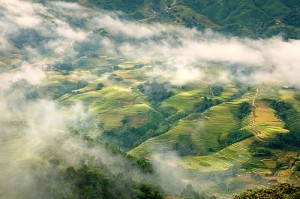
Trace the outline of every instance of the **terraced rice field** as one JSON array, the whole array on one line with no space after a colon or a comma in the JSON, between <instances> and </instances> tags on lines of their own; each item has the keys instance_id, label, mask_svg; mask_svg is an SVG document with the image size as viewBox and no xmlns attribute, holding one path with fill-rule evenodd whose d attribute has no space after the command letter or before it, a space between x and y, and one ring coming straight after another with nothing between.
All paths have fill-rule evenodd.
<instances>
[{"instance_id":1,"label":"terraced rice field","mask_svg":"<svg viewBox=\"0 0 300 199\"><path fill-rule=\"evenodd\" d=\"M253 140L253 138L249 138L249 139L234 144L220 151L206 156L202 156L188 157L183 158L180 164L185 168L188 169L194 169L198 170L202 172L211 172L228 170L230 168L234 166L239 165L246 162L251 160L251 154L249 153L248 146Z\"/></svg>"},{"instance_id":2,"label":"terraced rice field","mask_svg":"<svg viewBox=\"0 0 300 199\"><path fill-rule=\"evenodd\" d=\"M252 115L246 117L240 122L235 115L240 104L245 101L251 103L256 90L252 89L247 91L244 95L232 100L233 95L239 90L233 85L224 85L224 90L220 96L214 96L210 87L206 82L195 84L188 84L184 87L173 87L172 90L175 94L162 102L162 107L174 111L170 117L175 117L179 114L185 113L187 116L171 124L171 128L164 134L149 139L127 153L137 157L144 157L151 158L152 154L174 151L174 146L187 137L191 138L193 147L197 150L195 155L181 157L175 164L189 171L206 173L226 171L231 168L245 164L250 165L248 170L264 176L271 175L277 164L276 158L284 157L272 150L273 157L253 158L249 150L249 146L256 138L252 137L226 147L220 144L220 140L225 139L230 131L245 129L252 132ZM58 99L62 103L72 103L80 101L87 105L90 111L96 115L104 130L113 130L122 127L122 121L125 117L129 118L131 126L138 127L147 123L151 114L156 112L147 101L146 96L135 88L148 80L151 67L145 62L133 60L126 60L118 59L114 60L94 58L82 58L74 63L79 66L79 70L72 71L69 75L64 75L54 72L49 73L48 83L59 84L62 79L77 82L82 76L91 76L97 71L114 64L118 65L119 69L104 74L90 81L88 85L73 92L65 94ZM297 110L300 110L300 104L295 98L294 90L285 90L273 85L263 85L260 89L256 99L255 118L254 128L261 133L257 135L259 139L267 140L272 139L276 133L287 133L283 122L275 116L275 111L269 107L265 99L281 99L297 105ZM193 113L194 104L201 101L204 96L224 102L219 105L211 107L203 113ZM274 175L279 178L285 178L290 174L288 169L283 168ZM96 90L98 83L103 83L104 87L100 90ZM133 68L138 63L144 63L143 67ZM249 178L246 183L250 183Z\"/></svg>"},{"instance_id":3,"label":"terraced rice field","mask_svg":"<svg viewBox=\"0 0 300 199\"><path fill-rule=\"evenodd\" d=\"M285 129L284 128L284 123L276 116L275 115L275 111L269 107L267 103L262 102L258 103L257 102L257 107L255 110L255 123L254 127L259 133L257 136L262 139L269 139L273 138L276 134L277 133L286 133L289 131Z\"/></svg>"},{"instance_id":4,"label":"terraced rice field","mask_svg":"<svg viewBox=\"0 0 300 199\"><path fill-rule=\"evenodd\" d=\"M224 91L222 92L220 96L214 96L208 85L204 84L203 85L199 85L191 90L190 91L174 90L176 94L173 96L167 99L162 103L162 107L172 107L178 110L179 111L186 112L192 111L193 109L194 104L201 101L203 97L207 96L211 98L220 100L221 101L225 101L229 98L233 96L236 91L236 89L229 85L230 86L225 87Z\"/></svg>"},{"instance_id":5,"label":"terraced rice field","mask_svg":"<svg viewBox=\"0 0 300 199\"><path fill-rule=\"evenodd\" d=\"M148 120L148 116L150 112L154 111L145 101L145 97L140 93L129 88L113 86L109 87L106 87L101 90L97 91L91 91L69 96L65 96L61 100L72 102L82 101L88 104L89 108L101 121L104 129L108 130L120 127L122 126L121 120L126 116L132 118L131 121L133 121L133 126L142 126Z\"/></svg>"},{"instance_id":6,"label":"terraced rice field","mask_svg":"<svg viewBox=\"0 0 300 199\"><path fill-rule=\"evenodd\" d=\"M219 137L226 135L232 130L236 128L237 124L232 114L232 110L236 106L231 106L227 104L222 104L211 108L204 113L201 117L197 117L197 114L187 116L187 117L180 120L179 123L166 133L157 137L148 140L128 153L135 156L149 156L149 151L169 151L173 150L174 144L180 141L180 135L186 135L190 136L197 149L198 153L206 154L221 149L221 147L218 141Z\"/></svg>"},{"instance_id":7,"label":"terraced rice field","mask_svg":"<svg viewBox=\"0 0 300 199\"><path fill-rule=\"evenodd\" d=\"M84 70L89 70L97 68L98 69L102 67L102 68L107 66L108 65L117 64L124 60L124 59L121 58L117 59L118 58L110 59L103 59L103 57L97 58L86 57L82 57L78 59L74 61L73 60L73 64L76 68Z\"/></svg>"},{"instance_id":8,"label":"terraced rice field","mask_svg":"<svg viewBox=\"0 0 300 199\"><path fill-rule=\"evenodd\" d=\"M203 97L208 94L210 94L207 86L203 86L203 88L196 89L191 91L186 91L180 92L171 97L167 99L162 103L162 107L173 107L177 109L179 111L192 111L195 103L201 101L202 97Z\"/></svg>"},{"instance_id":9,"label":"terraced rice field","mask_svg":"<svg viewBox=\"0 0 300 199\"><path fill-rule=\"evenodd\" d=\"M280 95L279 94L279 90L280 86L278 85L263 84L260 88L259 91L259 95L258 93L257 100L260 101L265 99L269 99L274 100L279 99Z\"/></svg>"},{"instance_id":10,"label":"terraced rice field","mask_svg":"<svg viewBox=\"0 0 300 199\"><path fill-rule=\"evenodd\" d=\"M300 92L293 89L282 89L279 91L280 97L281 99L289 103L293 104L294 108L298 111L299 114L300 112L300 103L299 98L296 97L299 96L300 96Z\"/></svg>"}]
</instances>

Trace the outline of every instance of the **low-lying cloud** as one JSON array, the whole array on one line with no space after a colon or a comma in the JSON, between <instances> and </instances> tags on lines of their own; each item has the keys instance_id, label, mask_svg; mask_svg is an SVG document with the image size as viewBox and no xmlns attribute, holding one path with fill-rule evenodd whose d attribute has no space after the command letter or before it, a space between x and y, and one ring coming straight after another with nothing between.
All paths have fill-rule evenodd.
<instances>
[{"instance_id":1,"label":"low-lying cloud","mask_svg":"<svg viewBox=\"0 0 300 199\"><path fill-rule=\"evenodd\" d=\"M208 79L212 82L229 82L234 79L252 82L256 84L267 81L280 81L294 85L299 85L300 57L300 40L294 40L286 41L279 37L253 40L254 39L225 36L208 30L204 31L157 23L149 24L127 20L123 14L86 8L74 3L56 2L50 2L42 4L18 0L3 0L0 6L0 56L12 58L10 62L1 69L0 78L0 141L4 143L7 138L13 136L21 136L21 141L17 141L11 148L3 146L4 150L12 150L13 158L21 160L37 154L46 146L52 145L69 155L74 148L97 155L113 167L124 160L120 158L111 157L105 150L89 149L80 141L69 138L65 140L69 125L84 129L84 123L87 121L91 122L89 114L81 104L66 108L59 106L56 102L46 99L39 99L30 100L26 98L27 87L18 88L18 82L23 81L34 87L43 85L46 77L44 72L48 67L65 61L69 62L81 56L85 56L88 51L102 50L101 52L111 55L122 56L128 59L139 59L148 60L152 68L149 74L149 78L163 77L172 83L179 85ZM170 160L164 161L159 155L154 158L155 167L158 173L165 174L179 182L183 175L170 176L165 170L165 164L176 159L175 154ZM11 167L11 158L3 151L0 165L8 165L4 170L13 175L15 167ZM204 68L217 66L225 69L222 73L212 78L208 78ZM251 74L236 73L236 77L228 70L228 66L235 66L239 69L250 68L254 69ZM0 176L0 185L6 182L7 175ZM140 174L133 171L131 175L137 178ZM167 189L173 189L178 187L170 185ZM169 181L162 181L162 185L167 185Z\"/></svg>"},{"instance_id":2,"label":"low-lying cloud","mask_svg":"<svg viewBox=\"0 0 300 199\"><path fill-rule=\"evenodd\" d=\"M6 1L2 4L1 27L1 49L7 50L10 43L11 45L10 36L15 34L24 28L31 28L38 32L43 37L47 38L47 42L40 44L51 58L67 52L72 57L79 53L75 51L72 47L75 41L79 46L81 42L85 42L91 39L96 40L96 45L108 53L124 56L131 59L140 58L152 61L163 60L162 65L156 67L151 75L155 75L155 71L159 71L164 70L168 72L174 71L169 80L176 84L183 84L194 80L203 78L203 73L200 66L206 65L211 62L222 64L240 65L240 68L247 67L255 67L255 72L250 77L240 77L241 79L254 80L259 83L266 80L261 76L266 76L268 80L275 81L279 78L283 81L292 84L298 84L299 80L296 75L299 68L300 57L297 55L300 50L300 42L297 40L292 40L286 41L279 37L253 40L254 39L225 36L208 30L203 32L192 29L177 26L158 24L160 23L148 24L126 20L125 17L116 13L110 13L106 11L97 11L82 7L76 3L52 2L44 4L32 3L24 1L12 0L14 1ZM108 35L94 35L93 31L97 29L102 29L108 33ZM50 50L53 54L48 54ZM180 72L184 75L179 76Z\"/></svg>"},{"instance_id":3,"label":"low-lying cloud","mask_svg":"<svg viewBox=\"0 0 300 199\"><path fill-rule=\"evenodd\" d=\"M220 65L226 64L239 65L240 68L247 67L255 67L256 70L253 76L246 77L247 80L254 80L258 83L265 81L267 79L261 77L266 75L268 81L278 81L278 78L291 84L298 84L299 80L295 75L299 69L300 58L297 53L300 52L300 42L297 40L284 41L280 36L267 39L252 39L226 36L207 30L203 32L176 26L156 24L146 24L122 20L116 16L112 15L102 15L94 17L94 25L103 28L112 36L101 40L100 43L111 52L120 55L131 58L139 58L148 59L152 61L159 60L164 60L163 64L165 69L170 73L170 70L175 71L170 80L174 82L180 82L185 83L189 81L182 81L182 78L177 79L176 71L189 71L192 79L194 79L195 70L199 70L197 73L202 75L198 66L204 63L216 62Z\"/></svg>"}]
</instances>

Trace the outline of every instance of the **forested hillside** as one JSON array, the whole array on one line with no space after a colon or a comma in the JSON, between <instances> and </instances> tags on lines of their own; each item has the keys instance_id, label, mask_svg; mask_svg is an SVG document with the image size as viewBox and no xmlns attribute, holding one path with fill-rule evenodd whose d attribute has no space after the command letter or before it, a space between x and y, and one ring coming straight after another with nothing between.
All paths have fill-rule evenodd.
<instances>
[{"instance_id":1,"label":"forested hillside","mask_svg":"<svg viewBox=\"0 0 300 199\"><path fill-rule=\"evenodd\" d=\"M180 0L176 1L170 0L142 0L126 1L116 0L112 1L100 0L89 0L90 6L97 6L101 8L113 10L119 10L129 14L132 17L136 19L145 19L151 22L165 22L175 24L182 24L188 27L195 27L199 29L210 28L224 33L242 36L248 36L256 38L263 37L270 37L279 34L286 38L291 38L295 39L299 38L300 26L300 0L253 0L249 1L227 0L220 0L216 1L206 0Z\"/></svg>"}]
</instances>

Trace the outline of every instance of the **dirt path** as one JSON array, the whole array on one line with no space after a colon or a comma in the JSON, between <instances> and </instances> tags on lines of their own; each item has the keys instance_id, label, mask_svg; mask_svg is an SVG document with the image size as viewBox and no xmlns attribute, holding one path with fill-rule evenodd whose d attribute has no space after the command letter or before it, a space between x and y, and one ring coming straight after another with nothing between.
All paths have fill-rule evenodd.
<instances>
[{"instance_id":1,"label":"dirt path","mask_svg":"<svg viewBox=\"0 0 300 199\"><path fill-rule=\"evenodd\" d=\"M252 100L252 109L251 116L252 120L251 127L253 132L254 132L257 139L261 140L262 139L257 136L260 134L261 134L255 127L255 109L257 108L256 103L256 101L260 88L262 85L259 85L256 89L255 95L254 96Z\"/></svg>"}]
</instances>

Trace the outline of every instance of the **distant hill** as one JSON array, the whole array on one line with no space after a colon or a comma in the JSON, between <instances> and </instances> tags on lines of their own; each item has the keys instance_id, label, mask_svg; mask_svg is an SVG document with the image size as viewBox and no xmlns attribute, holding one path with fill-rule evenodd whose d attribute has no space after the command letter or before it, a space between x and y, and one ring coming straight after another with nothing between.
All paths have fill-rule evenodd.
<instances>
[{"instance_id":1,"label":"distant hill","mask_svg":"<svg viewBox=\"0 0 300 199\"><path fill-rule=\"evenodd\" d=\"M188 27L196 27L199 29L210 28L225 33L241 36L247 36L255 38L262 37L269 37L275 35L281 35L285 38L300 39L300 0L218 0L214 1L208 0L127 0L89 0L87 1L79 1L90 6L95 6L111 10L119 10L128 14L133 18L141 20L145 20L151 22L164 22L178 24L182 24Z\"/></svg>"}]
</instances>

